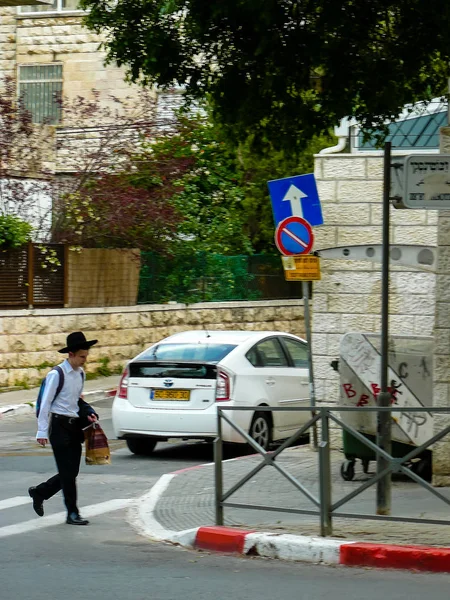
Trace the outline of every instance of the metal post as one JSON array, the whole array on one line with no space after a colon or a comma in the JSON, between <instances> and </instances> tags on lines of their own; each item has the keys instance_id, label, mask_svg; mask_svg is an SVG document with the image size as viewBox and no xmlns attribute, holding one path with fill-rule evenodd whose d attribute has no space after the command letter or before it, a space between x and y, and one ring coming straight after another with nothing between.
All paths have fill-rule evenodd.
<instances>
[{"instance_id":1,"label":"metal post","mask_svg":"<svg viewBox=\"0 0 450 600\"><path fill-rule=\"evenodd\" d=\"M316 402L315 391L313 365L312 343L311 320L309 302L309 282L302 281L302 289L304 305L304 319L307 343L308 345L308 355L309 377L310 402L311 406L315 406ZM315 422L313 428L313 448L317 451L318 444L317 427ZM312 415L314 416L316 412L312 411Z\"/></svg>"},{"instance_id":2,"label":"metal post","mask_svg":"<svg viewBox=\"0 0 450 600\"><path fill-rule=\"evenodd\" d=\"M63 301L64 307L69 307L69 247L66 243L64 246L63 267L63 275L64 279L63 286Z\"/></svg>"},{"instance_id":3,"label":"metal post","mask_svg":"<svg viewBox=\"0 0 450 600\"><path fill-rule=\"evenodd\" d=\"M391 395L388 391L388 362L389 340L389 249L390 207L391 142L386 142L384 152L384 178L383 201L382 248L382 290L381 323L381 355L380 392L377 400L378 406L391 406ZM391 472L390 472L377 483L377 515L389 515L391 511ZM391 455L391 413L387 411L378 413L377 426L377 445ZM377 454L377 473L382 472L389 464L388 460Z\"/></svg>"},{"instance_id":4,"label":"metal post","mask_svg":"<svg viewBox=\"0 0 450 600\"><path fill-rule=\"evenodd\" d=\"M320 496L320 524L321 536L325 537L332 534L331 494L331 478L330 455L329 427L328 414L328 410L323 407L319 409L321 412L321 441L319 445L319 462Z\"/></svg>"},{"instance_id":5,"label":"metal post","mask_svg":"<svg viewBox=\"0 0 450 600\"><path fill-rule=\"evenodd\" d=\"M217 412L217 436L214 441L214 452L215 474L215 521L217 526L223 526L224 520L222 501L223 493L223 476L222 463L223 457L222 434L222 422L220 409Z\"/></svg>"},{"instance_id":6,"label":"metal post","mask_svg":"<svg viewBox=\"0 0 450 600\"><path fill-rule=\"evenodd\" d=\"M34 300L34 247L31 241L28 244L27 250L28 272L27 277L28 285L27 296L28 308L31 309L33 308Z\"/></svg>"}]
</instances>

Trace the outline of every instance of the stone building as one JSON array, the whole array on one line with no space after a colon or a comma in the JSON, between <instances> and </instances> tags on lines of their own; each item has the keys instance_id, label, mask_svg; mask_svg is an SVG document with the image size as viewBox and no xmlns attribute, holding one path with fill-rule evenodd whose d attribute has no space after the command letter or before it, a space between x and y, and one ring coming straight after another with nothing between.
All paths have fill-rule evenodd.
<instances>
[{"instance_id":1,"label":"stone building","mask_svg":"<svg viewBox=\"0 0 450 600\"><path fill-rule=\"evenodd\" d=\"M20 93L25 93L26 102L35 122L40 122L45 118L56 124L60 123L61 117L57 96L58 92L70 99L78 95L89 98L93 88L100 92L103 102L109 102L108 94L113 93L120 98L130 94L130 87L124 80L124 70L112 65L107 67L103 65L105 55L99 48L102 38L83 27L81 23L83 12L77 9L77 0L54 0L53 4L38 6L0 7L0 74L16 77Z\"/></svg>"},{"instance_id":2,"label":"stone building","mask_svg":"<svg viewBox=\"0 0 450 600\"><path fill-rule=\"evenodd\" d=\"M130 150L135 149L140 133L157 131L158 124L167 123L173 116L173 109L179 105L180 96L176 91L161 93L131 85L125 81L125 71L114 65L105 65L105 52L99 48L103 38L82 26L83 11L77 9L77 0L44 0L35 0L41 4L16 5L20 0L0 0L0 85L4 77L12 78L16 82L18 95L36 124L45 123L46 129L43 163L57 185L50 189L35 179L30 179L30 184L39 199L26 218L35 225L39 222L47 223L41 239L45 239L52 203L61 191L71 192L71 175L75 172L105 172L114 160L115 166L122 150L126 145ZM80 98L96 107L93 111L77 109ZM29 168L21 163L19 172L30 174Z\"/></svg>"},{"instance_id":3,"label":"stone building","mask_svg":"<svg viewBox=\"0 0 450 600\"><path fill-rule=\"evenodd\" d=\"M433 405L450 407L449 262L448 256L450 223L447 211L423 210L399 210L390 206L390 241L394 244L412 244L438 247L438 264L433 273L411 267L391 265L390 282L390 313L389 326L391 335L434 336ZM340 144L315 156L315 173L324 216L325 225L315 229L316 238L315 249L364 244L380 244L382 240L383 157L381 152L361 143L358 132L348 127L341 131ZM381 265L366 261L322 259L322 280L315 284L313 306L313 352L318 404L338 403L340 396L339 376L330 365L331 361L339 357L340 344L344 334L351 332L380 332L381 292ZM414 153L449 153L450 147L446 105L437 103L429 110L408 118L392 126L390 139L393 145L393 156ZM435 448L433 463L434 482L439 485L448 485L450 481L449 453L450 441L443 440ZM435 419L435 430L439 431L450 422L450 416L438 415Z\"/></svg>"},{"instance_id":4,"label":"stone building","mask_svg":"<svg viewBox=\"0 0 450 600\"><path fill-rule=\"evenodd\" d=\"M44 4L47 0L36 0L40 5L11 6L20 0L0 0L0 77L12 77L17 83L17 91L34 122L56 126L58 152L56 158L58 170L66 170L64 162L67 156L67 148L72 142L63 138L74 140L74 130L80 124L72 122L67 110L63 115L64 103L70 104L80 98L90 101L98 97L98 103L105 111L109 109L112 115L110 121L116 125L114 116L118 111L129 115L129 122L133 120L132 111L139 110L139 118L146 116L166 120L173 115L172 109L179 105L179 95L176 91L158 94L153 90L145 94L139 86L132 85L125 81L125 70L113 64L105 65L106 54L101 48L102 36L92 32L82 25L83 11L77 9L78 0L48 0L50 4ZM82 123L84 129L87 125L95 125L97 129L105 123L95 122L95 115L93 123ZM8 7L3 6L3 2L11 3Z\"/></svg>"}]
</instances>

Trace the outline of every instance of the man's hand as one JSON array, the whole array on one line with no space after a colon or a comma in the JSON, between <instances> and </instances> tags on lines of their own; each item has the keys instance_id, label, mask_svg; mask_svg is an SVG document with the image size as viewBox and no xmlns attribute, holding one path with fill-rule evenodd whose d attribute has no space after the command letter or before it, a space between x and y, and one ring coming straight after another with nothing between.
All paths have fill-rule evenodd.
<instances>
[{"instance_id":1,"label":"man's hand","mask_svg":"<svg viewBox=\"0 0 450 600\"><path fill-rule=\"evenodd\" d=\"M48 439L46 438L37 438L37 442L43 447L45 447L48 442Z\"/></svg>"},{"instance_id":2,"label":"man's hand","mask_svg":"<svg viewBox=\"0 0 450 600\"><path fill-rule=\"evenodd\" d=\"M87 418L90 423L93 423L97 421L98 420L96 415L94 414L90 415L88 415Z\"/></svg>"}]
</instances>

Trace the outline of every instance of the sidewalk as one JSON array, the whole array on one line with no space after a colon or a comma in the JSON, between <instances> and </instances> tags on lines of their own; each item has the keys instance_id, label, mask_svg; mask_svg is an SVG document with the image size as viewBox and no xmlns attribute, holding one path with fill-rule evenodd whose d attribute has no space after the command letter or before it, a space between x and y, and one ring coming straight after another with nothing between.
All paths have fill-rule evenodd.
<instances>
[{"instance_id":1,"label":"sidewalk","mask_svg":"<svg viewBox=\"0 0 450 600\"><path fill-rule=\"evenodd\" d=\"M10 416L16 414L35 411L34 407L39 391L39 387L23 390L11 391L0 393L0 418ZM90 403L103 399L114 392L114 394L120 379L120 375L100 378L86 381L84 387L84 398Z\"/></svg>"},{"instance_id":2,"label":"sidewalk","mask_svg":"<svg viewBox=\"0 0 450 600\"><path fill-rule=\"evenodd\" d=\"M450 528L445 526L373 521L362 519L333 518L333 537L325 539L320 537L319 520L317 516L239 508L224 508L225 528L215 527L214 502L214 464L209 464L164 475L149 493L141 498L133 522L146 536L190 547L317 562L408 568L428 570L450 571ZM272 466L265 466L260 472L228 498L226 502L315 510L314 504ZM449 519L448 505L408 479L396 477L392 485L392 515L412 518ZM277 459L278 464L284 467L317 498L319 493L318 472L318 454L304 446L284 451ZM346 483L340 476L340 466L344 458L340 452L332 451L332 502L336 501L356 489L374 473L376 465L371 463L370 473L366 476L358 463L355 479ZM223 461L224 493L262 461L259 454ZM373 486L339 509L342 513L375 514L376 487ZM450 488L439 488L440 492L450 499Z\"/></svg>"}]
</instances>

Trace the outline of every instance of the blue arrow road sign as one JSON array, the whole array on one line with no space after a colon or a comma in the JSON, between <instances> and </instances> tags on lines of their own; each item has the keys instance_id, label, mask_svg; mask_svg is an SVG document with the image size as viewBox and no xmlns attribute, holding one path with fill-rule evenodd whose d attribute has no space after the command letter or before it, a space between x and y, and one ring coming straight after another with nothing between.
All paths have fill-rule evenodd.
<instances>
[{"instance_id":1,"label":"blue arrow road sign","mask_svg":"<svg viewBox=\"0 0 450 600\"><path fill-rule=\"evenodd\" d=\"M271 199L275 223L275 226L288 217L293 216L297 216L306 220L313 226L322 225L323 221L321 206L316 184L315 178L313 174L307 174L269 181L268 186Z\"/></svg>"}]
</instances>

